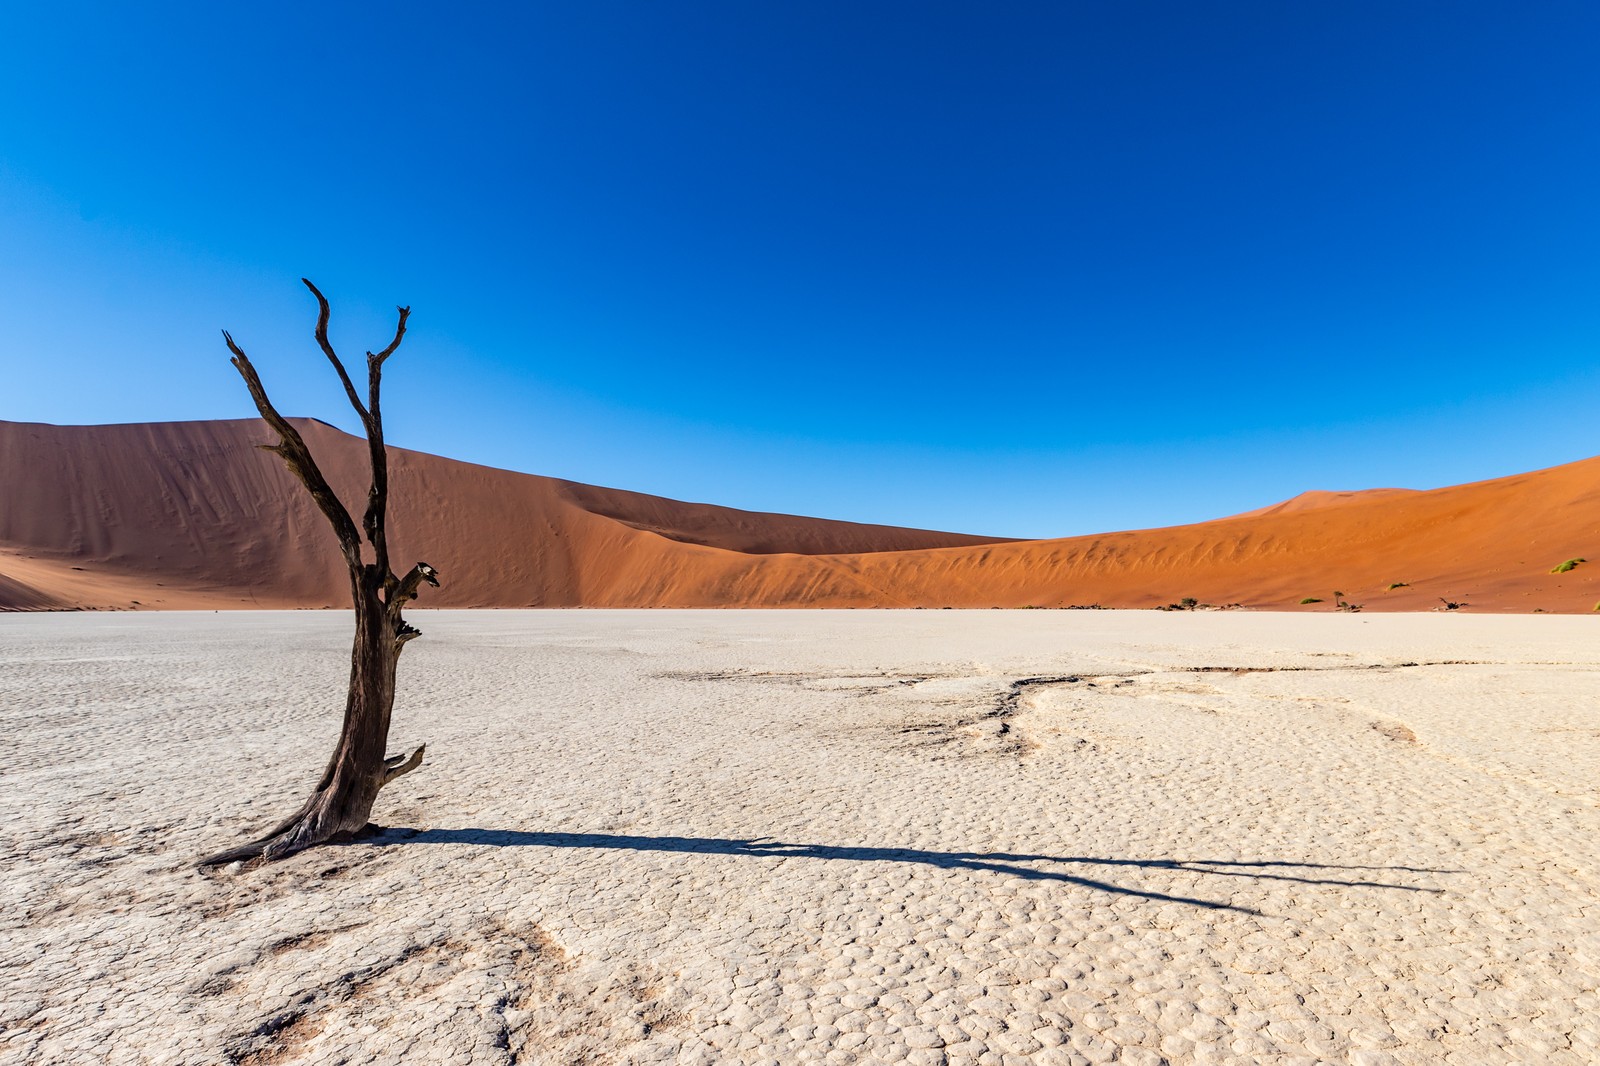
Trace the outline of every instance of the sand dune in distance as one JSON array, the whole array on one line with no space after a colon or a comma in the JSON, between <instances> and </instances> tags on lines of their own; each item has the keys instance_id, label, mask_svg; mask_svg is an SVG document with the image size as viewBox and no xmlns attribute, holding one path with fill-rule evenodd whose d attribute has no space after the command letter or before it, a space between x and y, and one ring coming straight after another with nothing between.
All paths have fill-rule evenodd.
<instances>
[{"instance_id":1,"label":"sand dune in distance","mask_svg":"<svg viewBox=\"0 0 1600 1066\"><path fill-rule=\"evenodd\" d=\"M1361 493L1312 493L1243 515L1186 526L1037 541L1017 541L732 510L484 467L392 448L391 540L397 565L423 559L440 570L445 588L427 591L419 606L462 607L1152 607L1192 596L1204 602L1312 611L1330 609L1336 591L1368 610L1429 610L1445 598L1493 612L1590 612L1600 597L1600 458L1479 483L1426 491L1384 489ZM277 458L256 448L273 436L258 419L82 427L0 422L0 610L344 607L347 581L325 521ZM331 482L347 503L364 499L365 442L317 421L295 419ZM1562 574L1549 573L1558 563L1590 554L1597 561Z\"/></svg>"}]
</instances>

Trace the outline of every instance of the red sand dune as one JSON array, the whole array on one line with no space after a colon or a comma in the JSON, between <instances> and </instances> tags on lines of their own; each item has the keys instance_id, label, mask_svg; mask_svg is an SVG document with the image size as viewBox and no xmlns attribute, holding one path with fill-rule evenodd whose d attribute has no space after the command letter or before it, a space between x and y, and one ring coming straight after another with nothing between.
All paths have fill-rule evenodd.
<instances>
[{"instance_id":1,"label":"red sand dune","mask_svg":"<svg viewBox=\"0 0 1600 1066\"><path fill-rule=\"evenodd\" d=\"M1589 612L1600 597L1600 459L1441 490L1310 493L1259 511L1195 525L1040 541L1014 541L731 510L477 466L392 448L391 540L398 565L424 559L441 571L445 588L425 591L419 607L879 607L1156 606L1192 596L1204 602L1300 610L1330 610L1335 590L1369 610L1424 610L1444 599L1469 602L1472 610ZM344 606L344 572L325 521L276 457L254 447L273 436L259 420L80 427L0 422L0 610ZM334 486L348 502L364 497L365 442L316 421L295 420ZM1595 561L1564 574L1548 572L1565 559L1590 555Z\"/></svg>"}]
</instances>

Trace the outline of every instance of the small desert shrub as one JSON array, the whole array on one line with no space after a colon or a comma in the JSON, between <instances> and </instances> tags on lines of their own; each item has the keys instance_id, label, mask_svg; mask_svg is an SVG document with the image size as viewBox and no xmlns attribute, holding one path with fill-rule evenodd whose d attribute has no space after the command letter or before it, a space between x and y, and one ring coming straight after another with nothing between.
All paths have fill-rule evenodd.
<instances>
[{"instance_id":1,"label":"small desert shrub","mask_svg":"<svg viewBox=\"0 0 1600 1066\"><path fill-rule=\"evenodd\" d=\"M1585 558L1571 558L1563 562L1551 570L1550 573L1555 574L1565 573L1575 569L1578 565L1587 561Z\"/></svg>"},{"instance_id":2,"label":"small desert shrub","mask_svg":"<svg viewBox=\"0 0 1600 1066\"><path fill-rule=\"evenodd\" d=\"M1202 607L1210 607L1210 604L1200 604L1195 597L1184 597L1178 602L1159 605L1154 609L1162 611L1193 611Z\"/></svg>"},{"instance_id":3,"label":"small desert shrub","mask_svg":"<svg viewBox=\"0 0 1600 1066\"><path fill-rule=\"evenodd\" d=\"M1314 597L1307 597L1298 602L1302 605L1324 602L1322 599Z\"/></svg>"},{"instance_id":4,"label":"small desert shrub","mask_svg":"<svg viewBox=\"0 0 1600 1066\"><path fill-rule=\"evenodd\" d=\"M1392 591L1400 588L1409 587L1409 583L1403 582L1395 582L1388 585L1387 591Z\"/></svg>"}]
</instances>

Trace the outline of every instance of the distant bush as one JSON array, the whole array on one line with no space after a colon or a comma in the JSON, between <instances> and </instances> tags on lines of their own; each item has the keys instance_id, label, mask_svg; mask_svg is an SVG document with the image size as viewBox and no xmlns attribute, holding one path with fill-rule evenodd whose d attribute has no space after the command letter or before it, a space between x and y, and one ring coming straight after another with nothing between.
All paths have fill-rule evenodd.
<instances>
[{"instance_id":1,"label":"distant bush","mask_svg":"<svg viewBox=\"0 0 1600 1066\"><path fill-rule=\"evenodd\" d=\"M1395 582L1388 585L1387 591L1392 591L1400 588L1409 587L1409 583L1403 582Z\"/></svg>"},{"instance_id":2,"label":"distant bush","mask_svg":"<svg viewBox=\"0 0 1600 1066\"><path fill-rule=\"evenodd\" d=\"M1324 602L1322 599L1314 597L1307 597L1298 602L1302 605Z\"/></svg>"},{"instance_id":3,"label":"distant bush","mask_svg":"<svg viewBox=\"0 0 1600 1066\"><path fill-rule=\"evenodd\" d=\"M1153 609L1164 611L1193 611L1197 609L1211 609L1212 605L1200 603L1195 597L1184 597L1179 602L1160 605Z\"/></svg>"},{"instance_id":4,"label":"distant bush","mask_svg":"<svg viewBox=\"0 0 1600 1066\"><path fill-rule=\"evenodd\" d=\"M1341 611L1350 612L1358 612L1362 610L1362 605L1348 602L1345 598L1345 593L1338 591L1334 592L1336 608Z\"/></svg>"},{"instance_id":5,"label":"distant bush","mask_svg":"<svg viewBox=\"0 0 1600 1066\"><path fill-rule=\"evenodd\" d=\"M1587 561L1586 558L1571 558L1563 562L1549 572L1555 574L1565 573L1575 569L1578 565Z\"/></svg>"}]
</instances>

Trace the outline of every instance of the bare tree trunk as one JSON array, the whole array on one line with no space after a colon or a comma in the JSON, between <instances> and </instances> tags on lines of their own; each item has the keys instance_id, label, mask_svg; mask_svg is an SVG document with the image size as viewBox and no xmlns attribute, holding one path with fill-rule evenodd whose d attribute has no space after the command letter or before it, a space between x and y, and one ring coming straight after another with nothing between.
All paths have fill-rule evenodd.
<instances>
[{"instance_id":1,"label":"bare tree trunk","mask_svg":"<svg viewBox=\"0 0 1600 1066\"><path fill-rule=\"evenodd\" d=\"M397 661L407 641L421 634L402 618L402 609L423 582L438 586L437 574L426 563L417 563L402 579L390 571L386 538L387 454L383 438L379 399L382 365L403 339L409 308L400 308L395 339L381 353L367 353L370 390L364 405L327 338L328 303L315 286L304 282L320 303L316 339L338 373L367 433L373 477L362 527L376 560L366 563L356 525L317 467L300 435L273 407L248 356L223 332L238 368L263 418L279 433L279 444L261 446L280 455L331 522L349 568L356 625L345 714L339 741L315 790L298 811L260 839L201 859L202 867L250 859L274 860L324 842L350 839L367 827L376 796L386 784L421 765L425 744L409 756L385 754L395 692Z\"/></svg>"}]
</instances>

